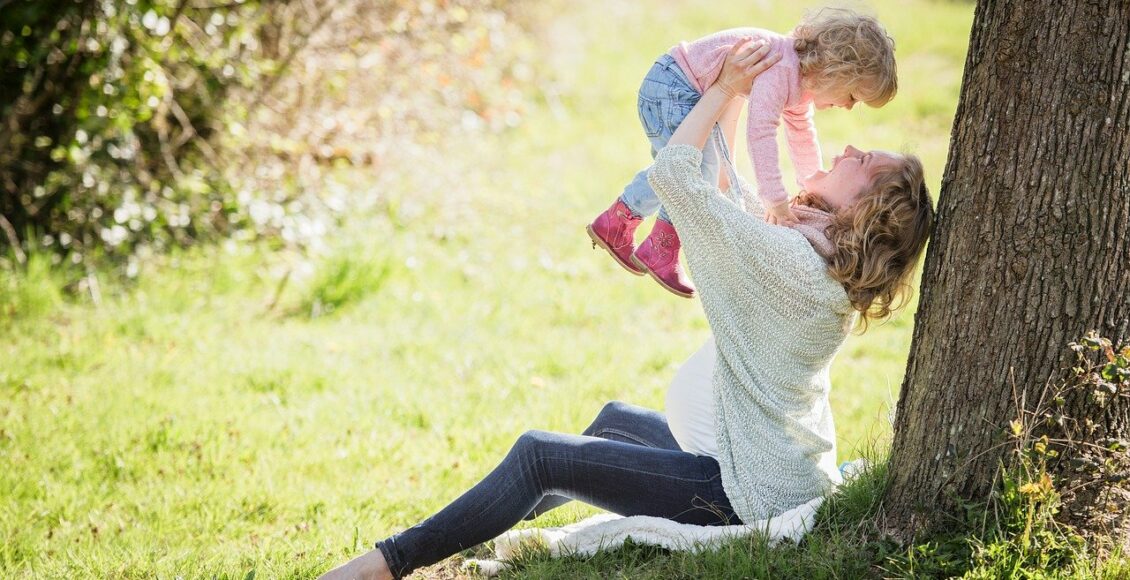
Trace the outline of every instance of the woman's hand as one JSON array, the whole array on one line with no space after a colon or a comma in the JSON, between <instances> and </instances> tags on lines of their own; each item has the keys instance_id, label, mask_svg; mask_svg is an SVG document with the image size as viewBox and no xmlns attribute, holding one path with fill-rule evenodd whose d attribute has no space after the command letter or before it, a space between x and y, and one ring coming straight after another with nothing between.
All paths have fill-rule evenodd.
<instances>
[{"instance_id":1,"label":"woman's hand","mask_svg":"<svg viewBox=\"0 0 1130 580\"><path fill-rule=\"evenodd\" d=\"M798 219L796 215L791 209L789 201L785 201L769 208L765 215L766 222L775 225L789 226L798 223Z\"/></svg>"},{"instance_id":2,"label":"woman's hand","mask_svg":"<svg viewBox=\"0 0 1130 580\"><path fill-rule=\"evenodd\" d=\"M781 54L777 52L770 53L770 46L767 41L760 40L755 42L749 37L731 47L718 78L715 83L727 95L732 98L745 98L749 95L753 79L760 74L775 64L781 59Z\"/></svg>"}]
</instances>

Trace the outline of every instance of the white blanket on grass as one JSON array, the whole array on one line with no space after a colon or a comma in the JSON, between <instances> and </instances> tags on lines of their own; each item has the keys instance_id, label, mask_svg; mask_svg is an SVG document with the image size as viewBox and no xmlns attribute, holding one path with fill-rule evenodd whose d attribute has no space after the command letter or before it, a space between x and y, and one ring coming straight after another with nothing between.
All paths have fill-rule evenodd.
<instances>
[{"instance_id":1,"label":"white blanket on grass","mask_svg":"<svg viewBox=\"0 0 1130 580\"><path fill-rule=\"evenodd\" d=\"M510 565L506 562L516 557L523 546L538 545L546 547L554 558L564 555L590 556L601 550L619 548L629 537L634 542L694 553L717 548L727 541L736 538L748 537L755 533L762 533L772 546L784 538L798 542L814 525L816 512L824 500L821 496L772 518L741 525L717 526L702 526L679 523L668 519L646 516L621 516L614 514L600 514L570 525L551 528L533 528L509 531L494 539L494 559L468 559L463 564L463 568L477 571L485 576L495 576ZM846 479L851 479L866 466L863 459L843 465L841 469Z\"/></svg>"}]
</instances>

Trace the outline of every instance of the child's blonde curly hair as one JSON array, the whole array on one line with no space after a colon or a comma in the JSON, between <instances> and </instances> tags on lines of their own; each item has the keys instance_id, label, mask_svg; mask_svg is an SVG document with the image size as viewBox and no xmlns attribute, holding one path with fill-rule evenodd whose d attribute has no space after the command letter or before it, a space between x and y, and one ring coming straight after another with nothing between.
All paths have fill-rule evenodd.
<instances>
[{"instance_id":1,"label":"child's blonde curly hair","mask_svg":"<svg viewBox=\"0 0 1130 580\"><path fill-rule=\"evenodd\" d=\"M869 321L885 319L907 303L912 292L910 283L915 268L933 228L934 210L924 179L922 164L916 156L906 154L896 166L879 171L874 175L868 188L858 196L852 204L838 211L832 209L812 194L802 194L796 201L834 213L831 225L824 231L836 249L828 259L830 275L844 286L853 309L861 313L859 331L866 330Z\"/></svg>"},{"instance_id":2,"label":"child's blonde curly hair","mask_svg":"<svg viewBox=\"0 0 1130 580\"><path fill-rule=\"evenodd\" d=\"M848 90L860 100L872 107L881 107L892 99L897 91L897 75L893 40L877 19L843 8L824 8L815 12L809 12L793 32L795 47L799 57L802 84L806 90L813 91L841 88Z\"/></svg>"}]
</instances>

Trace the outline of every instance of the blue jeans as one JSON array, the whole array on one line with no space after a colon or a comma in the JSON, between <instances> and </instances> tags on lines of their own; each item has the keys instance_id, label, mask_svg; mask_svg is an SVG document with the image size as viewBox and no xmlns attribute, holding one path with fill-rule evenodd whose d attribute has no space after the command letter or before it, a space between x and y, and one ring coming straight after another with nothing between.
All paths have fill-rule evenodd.
<instances>
[{"instance_id":1,"label":"blue jeans","mask_svg":"<svg viewBox=\"0 0 1130 580\"><path fill-rule=\"evenodd\" d=\"M638 106L640 119L651 145L651 152L653 159L667 143L675 131L701 97L700 93L693 87L672 56L665 54L656 61L645 77L639 91ZM648 216L659 210L659 219L671 222L647 179L647 168L638 173L624 189L619 198L637 215ZM719 167L717 147L713 136L704 149L701 168L704 179L711 183L717 183Z\"/></svg>"},{"instance_id":2,"label":"blue jeans","mask_svg":"<svg viewBox=\"0 0 1130 580\"><path fill-rule=\"evenodd\" d=\"M722 487L719 465L714 459L681 451L661 413L619 402L608 403L581 436L530 430L520 436L504 460L480 482L435 515L414 526L377 543L395 577L399 579L417 569L494 538L524 519L528 520L575 499L621 515L649 515L697 525L740 524Z\"/></svg>"}]
</instances>

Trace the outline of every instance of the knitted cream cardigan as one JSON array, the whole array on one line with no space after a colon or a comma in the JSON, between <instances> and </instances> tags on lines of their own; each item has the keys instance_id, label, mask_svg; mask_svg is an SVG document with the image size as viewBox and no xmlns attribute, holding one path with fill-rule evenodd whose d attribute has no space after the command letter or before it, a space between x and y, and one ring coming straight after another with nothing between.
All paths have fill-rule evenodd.
<instances>
[{"instance_id":1,"label":"knitted cream cardigan","mask_svg":"<svg viewBox=\"0 0 1130 580\"><path fill-rule=\"evenodd\" d=\"M649 181L677 227L696 288L716 342L718 356L713 379L720 467L724 489L737 515L746 523L775 516L831 491L838 478L835 463L835 433L828 402L830 365L856 318L842 286L828 275L827 265L802 234L794 229L767 224L758 214L762 213L755 195L745 194L740 208L700 176L701 150L689 145L673 145L660 150L649 173Z\"/></svg>"}]
</instances>

